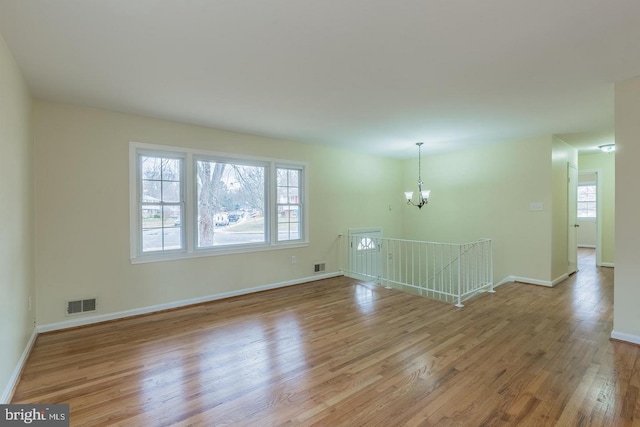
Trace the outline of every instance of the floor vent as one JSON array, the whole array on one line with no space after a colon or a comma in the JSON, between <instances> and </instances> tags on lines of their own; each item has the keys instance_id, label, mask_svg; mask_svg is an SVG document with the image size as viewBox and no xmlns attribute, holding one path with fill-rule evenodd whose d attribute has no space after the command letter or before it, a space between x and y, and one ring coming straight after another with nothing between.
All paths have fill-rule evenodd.
<instances>
[{"instance_id":1,"label":"floor vent","mask_svg":"<svg viewBox=\"0 0 640 427\"><path fill-rule=\"evenodd\" d=\"M325 263L317 263L319 264L315 264L314 268L314 272L316 273L320 272L324 272L325 270Z\"/></svg>"},{"instance_id":2,"label":"floor vent","mask_svg":"<svg viewBox=\"0 0 640 427\"><path fill-rule=\"evenodd\" d=\"M67 307L66 311L68 315L78 314L86 312L96 311L96 298L91 298L89 299L77 300L71 301L67 301Z\"/></svg>"}]
</instances>

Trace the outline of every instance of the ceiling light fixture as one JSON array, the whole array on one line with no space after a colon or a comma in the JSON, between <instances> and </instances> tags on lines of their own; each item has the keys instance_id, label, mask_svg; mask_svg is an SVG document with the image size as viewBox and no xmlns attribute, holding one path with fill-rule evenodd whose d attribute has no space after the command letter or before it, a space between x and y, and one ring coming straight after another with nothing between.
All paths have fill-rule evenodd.
<instances>
[{"instance_id":1,"label":"ceiling light fixture","mask_svg":"<svg viewBox=\"0 0 640 427\"><path fill-rule=\"evenodd\" d=\"M416 204L412 202L413 192L409 191L404 193L407 201L407 205L412 205L417 207L420 209L427 204L430 194L430 190L422 190L423 183L421 177L421 147L423 144L423 142L417 142L416 144L418 147L419 154L418 173L418 190L419 188L418 197L418 203Z\"/></svg>"},{"instance_id":2,"label":"ceiling light fixture","mask_svg":"<svg viewBox=\"0 0 640 427\"><path fill-rule=\"evenodd\" d=\"M610 153L615 151L615 144L613 143L609 144L607 144L599 146L599 149L604 152L606 153Z\"/></svg>"}]
</instances>

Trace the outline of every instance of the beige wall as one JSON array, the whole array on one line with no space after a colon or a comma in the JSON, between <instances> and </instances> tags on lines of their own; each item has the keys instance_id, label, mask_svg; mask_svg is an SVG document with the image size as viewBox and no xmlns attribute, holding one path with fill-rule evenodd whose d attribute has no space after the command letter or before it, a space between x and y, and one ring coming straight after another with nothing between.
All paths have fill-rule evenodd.
<instances>
[{"instance_id":1,"label":"beige wall","mask_svg":"<svg viewBox=\"0 0 640 427\"><path fill-rule=\"evenodd\" d=\"M577 150L554 136L552 142L552 192L553 196L552 215L551 269L551 280L555 281L563 279L568 271L568 180L568 164L578 169L578 157Z\"/></svg>"},{"instance_id":2,"label":"beige wall","mask_svg":"<svg viewBox=\"0 0 640 427\"><path fill-rule=\"evenodd\" d=\"M401 161L312 145L283 141L148 118L62 104L37 101L35 118L36 169L37 285L39 298L48 303L38 305L37 324L47 324L68 320L64 314L64 300L97 296L100 315L241 290L314 276L313 263L326 262L326 272L338 272L337 236L351 227L381 226L389 237L401 233L397 215L402 207ZM132 265L129 260L129 141L152 143L309 162L310 246L303 248L278 250ZM297 264L291 264L291 255L297 255Z\"/></svg>"},{"instance_id":3,"label":"beige wall","mask_svg":"<svg viewBox=\"0 0 640 427\"><path fill-rule=\"evenodd\" d=\"M413 207L403 206L403 237L409 239L420 239L451 242L468 242L480 238L492 238L494 247L494 279L496 283L510 276L515 276L542 282L551 282L551 266L552 180L551 167L552 145L551 137L542 137L516 142L498 143L479 148L437 155L423 155L423 179L426 187L432 190L430 204L420 211ZM405 190L417 190L417 159L405 160L403 181ZM543 211L530 211L530 203L543 203Z\"/></svg>"},{"instance_id":4,"label":"beige wall","mask_svg":"<svg viewBox=\"0 0 640 427\"><path fill-rule=\"evenodd\" d=\"M639 260L640 226L638 220L640 209L640 199L637 188L640 181L640 169L638 165L640 154L640 77L615 84L615 125L616 143L615 166L616 187L615 192L615 265L614 306L614 330L611 336L640 344L640 311L637 306L640 299L640 264Z\"/></svg>"},{"instance_id":5,"label":"beige wall","mask_svg":"<svg viewBox=\"0 0 640 427\"><path fill-rule=\"evenodd\" d=\"M0 387L0 404L8 398L10 381L13 373L34 329L34 310L29 311L28 301L31 297L34 304L33 209L33 148L31 130L31 96L11 53L0 34L0 198L2 205L0 212Z\"/></svg>"},{"instance_id":6,"label":"beige wall","mask_svg":"<svg viewBox=\"0 0 640 427\"><path fill-rule=\"evenodd\" d=\"M616 154L612 153L590 153L579 155L579 166L580 170L598 170L600 173L600 187L602 218L598 219L601 223L601 261L603 265L614 266L615 240L615 194L616 190L615 175Z\"/></svg>"}]
</instances>

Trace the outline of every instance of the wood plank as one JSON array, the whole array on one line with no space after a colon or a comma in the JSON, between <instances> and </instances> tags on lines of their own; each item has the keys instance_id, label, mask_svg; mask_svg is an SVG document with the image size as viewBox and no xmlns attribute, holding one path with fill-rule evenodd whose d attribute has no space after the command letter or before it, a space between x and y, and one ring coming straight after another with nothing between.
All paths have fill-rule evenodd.
<instances>
[{"instance_id":1,"label":"wood plank","mask_svg":"<svg viewBox=\"0 0 640 427\"><path fill-rule=\"evenodd\" d=\"M70 403L73 426L120 425L347 425L351 426L470 425L640 425L640 347L608 339L612 327L613 269L581 266L580 271L553 289L510 282L498 288L496 294L483 294L467 302L463 310L444 303L342 277L258 293L160 313L38 336L14 396L13 403Z\"/></svg>"}]
</instances>

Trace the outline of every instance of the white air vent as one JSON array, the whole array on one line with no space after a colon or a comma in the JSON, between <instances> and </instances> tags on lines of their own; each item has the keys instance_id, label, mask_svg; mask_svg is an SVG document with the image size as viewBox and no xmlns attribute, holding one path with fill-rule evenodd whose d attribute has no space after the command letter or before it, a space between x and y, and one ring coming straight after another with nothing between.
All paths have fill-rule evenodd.
<instances>
[{"instance_id":1,"label":"white air vent","mask_svg":"<svg viewBox=\"0 0 640 427\"><path fill-rule=\"evenodd\" d=\"M71 301L67 301L66 315L78 314L86 312L96 311L96 298L92 298L88 299L76 300Z\"/></svg>"},{"instance_id":2,"label":"white air vent","mask_svg":"<svg viewBox=\"0 0 640 427\"><path fill-rule=\"evenodd\" d=\"M317 273L326 271L325 270L325 263L317 263L319 264L315 264L314 268L314 272Z\"/></svg>"}]
</instances>

